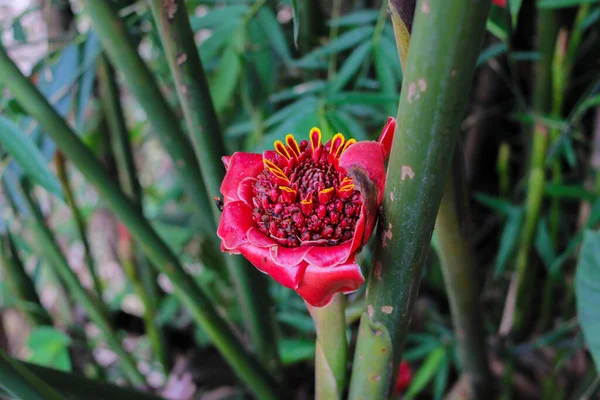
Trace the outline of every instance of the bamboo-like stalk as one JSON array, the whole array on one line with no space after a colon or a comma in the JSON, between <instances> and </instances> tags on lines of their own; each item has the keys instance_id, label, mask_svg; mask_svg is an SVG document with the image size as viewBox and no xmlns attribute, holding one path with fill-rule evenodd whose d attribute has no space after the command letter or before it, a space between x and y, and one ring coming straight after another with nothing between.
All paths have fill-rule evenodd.
<instances>
[{"instance_id":1,"label":"bamboo-like stalk","mask_svg":"<svg viewBox=\"0 0 600 400\"><path fill-rule=\"evenodd\" d=\"M19 300L27 305L22 310L30 322L35 325L54 325L50 315L42 305L32 280L25 270L25 268L11 234L8 230L0 239L0 249L3 268L6 275L6 280Z\"/></svg>"},{"instance_id":2,"label":"bamboo-like stalk","mask_svg":"<svg viewBox=\"0 0 600 400\"><path fill-rule=\"evenodd\" d=\"M29 363L17 361L21 366L39 378L47 382L51 382L54 389L70 400L129 400L133 399L138 400L163 400L158 396L150 393L139 391L129 388L122 387L96 380L88 379L74 374Z\"/></svg>"},{"instance_id":3,"label":"bamboo-like stalk","mask_svg":"<svg viewBox=\"0 0 600 400\"><path fill-rule=\"evenodd\" d=\"M180 104L185 117L187 129L192 139L201 170L208 192L214 196L218 195L225 172L221 157L226 155L222 132L212 100L203 66L194 39L193 33L183 0L175 0L170 7L165 7L161 0L148 0L156 21L165 52L175 84ZM260 273L241 256L224 255L230 278L233 282L246 327L249 333L256 352L261 360L273 371L278 370L279 362L273 324L271 316L271 303L267 290L267 277ZM220 219L220 211L214 205L211 209L216 226Z\"/></svg>"},{"instance_id":4,"label":"bamboo-like stalk","mask_svg":"<svg viewBox=\"0 0 600 400\"><path fill-rule=\"evenodd\" d=\"M479 295L479 289L475 258L471 246L471 232L468 208L468 199L462 149L462 142L458 140L449 177L439 209L434 230L439 242L441 267L450 304L452 320L456 337L459 356L462 363L464 379L462 381L479 398L483 398L490 385L490 376ZM403 16L394 9L391 14L394 26L401 24L405 27L395 27L394 32L404 34L396 40L403 69L406 69L410 39L410 33L408 19L412 21L413 15L404 12ZM401 3L405 9L410 9L409 2L414 9L415 0L406 0Z\"/></svg>"},{"instance_id":5,"label":"bamboo-like stalk","mask_svg":"<svg viewBox=\"0 0 600 400\"><path fill-rule=\"evenodd\" d=\"M32 218L31 225L35 239L47 260L65 283L70 293L85 310L90 318L102 332L107 343L119 357L124 371L132 382L137 385L145 384L145 379L137 369L135 360L124 348L110 322L109 312L98 298L90 295L82 285L68 263L55 240L53 235L46 223L43 215L29 188L29 184L24 180L22 193Z\"/></svg>"},{"instance_id":6,"label":"bamboo-like stalk","mask_svg":"<svg viewBox=\"0 0 600 400\"><path fill-rule=\"evenodd\" d=\"M516 258L516 272L514 277L517 287L516 302L508 301L505 307L505 315L513 314L513 324L511 332L517 338L524 335L530 321L531 307L531 294L533 287L533 279L536 271L535 264L530 263L530 255L535 232L539 218L543 196L543 190L545 182L545 173L544 168L549 138L548 128L538 122L534 128L533 133L530 164L528 176L528 188L526 198L526 208L525 217ZM552 62L558 30L558 16L556 10L550 9L537 9L537 15L536 28L537 46L540 58L536 65L533 94L533 105L536 113L545 114L551 112L552 102Z\"/></svg>"},{"instance_id":7,"label":"bamboo-like stalk","mask_svg":"<svg viewBox=\"0 0 600 400\"><path fill-rule=\"evenodd\" d=\"M2 351L0 351L0 387L16 398L20 399L35 400L64 400L67 398L64 397L36 375L32 373L22 365L9 357Z\"/></svg>"},{"instance_id":8,"label":"bamboo-like stalk","mask_svg":"<svg viewBox=\"0 0 600 400\"><path fill-rule=\"evenodd\" d=\"M107 120L112 151L114 155L121 188L138 206L142 211L142 190L138 179L129 137L121 104L118 87L113 69L105 55L102 54L99 67L100 79L100 94L105 116ZM171 364L166 336L156 317L156 312L158 308L159 292L157 285L157 271L152 268L139 268L136 258L137 246L132 240L120 240L119 245L119 256L124 270L144 308L143 317L146 331L150 340L153 351L165 372L169 370Z\"/></svg>"},{"instance_id":9,"label":"bamboo-like stalk","mask_svg":"<svg viewBox=\"0 0 600 400\"><path fill-rule=\"evenodd\" d=\"M348 345L346 337L346 327L345 316L346 300L345 295L338 293L327 306L320 308L307 305L314 322L317 335L315 353L315 400L329 400L342 399L346 382L346 373L348 353Z\"/></svg>"},{"instance_id":10,"label":"bamboo-like stalk","mask_svg":"<svg viewBox=\"0 0 600 400\"><path fill-rule=\"evenodd\" d=\"M72 188L68 176L66 162L63 155L59 152L56 152L54 160L58 178L61 184L64 195L73 217L81 240L84 247L84 254L88 272L90 275L95 291L99 298L102 298L103 289L102 284L96 272L95 264L87 236L86 223L76 203Z\"/></svg>"},{"instance_id":11,"label":"bamboo-like stalk","mask_svg":"<svg viewBox=\"0 0 600 400\"><path fill-rule=\"evenodd\" d=\"M62 152L96 189L109 206L130 231L135 240L148 257L154 267L167 276L173 285L175 293L190 312L195 322L202 327L236 373L253 392L258 399L277 399L278 393L274 383L269 375L260 364L256 362L229 328L226 321L218 315L208 296L184 270L179 260L144 217L139 208L122 192L117 184L81 140L51 106L44 97L20 71L7 54L4 48L0 45L0 80L11 92L28 113L39 122L41 126L54 141Z\"/></svg>"},{"instance_id":12,"label":"bamboo-like stalk","mask_svg":"<svg viewBox=\"0 0 600 400\"><path fill-rule=\"evenodd\" d=\"M209 198L204 187L202 176L190 142L182 130L180 122L173 110L165 99L152 73L139 54L127 31L123 22L118 16L113 3L108 1L84 0L82 3L84 12L88 15L95 31L99 38L105 52L114 67L123 74L125 84L144 110L154 133L170 156L179 180L191 197L198 220L212 231L217 230L214 221L206 216L206 211L214 206L209 202Z\"/></svg>"},{"instance_id":13,"label":"bamboo-like stalk","mask_svg":"<svg viewBox=\"0 0 600 400\"><path fill-rule=\"evenodd\" d=\"M422 270L451 163L456 141L484 31L490 1L471 1L421 0L416 3L414 21L398 111L397 124L388 169L382 216L379 223L377 248L367 290L367 310L361 319L350 389L350 399L380 399L386 396L397 374L415 299L418 291Z\"/></svg>"}]
</instances>

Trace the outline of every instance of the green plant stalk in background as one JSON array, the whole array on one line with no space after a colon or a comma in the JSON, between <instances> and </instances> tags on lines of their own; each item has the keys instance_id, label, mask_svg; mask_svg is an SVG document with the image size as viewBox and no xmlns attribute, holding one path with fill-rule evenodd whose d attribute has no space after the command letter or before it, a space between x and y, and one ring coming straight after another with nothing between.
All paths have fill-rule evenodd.
<instances>
[{"instance_id":1,"label":"green plant stalk in background","mask_svg":"<svg viewBox=\"0 0 600 400\"><path fill-rule=\"evenodd\" d=\"M113 66L123 74L125 84L144 110L154 133L170 156L179 181L190 196L199 222L213 231L217 228L213 220L205 216L205 211L211 207L203 182L199 167L190 142L181 128L180 122L175 113L164 97L152 73L138 53L134 44L129 36L124 23L118 16L113 3L105 1L86 0L82 2L84 12L89 16L94 30L98 36L107 55Z\"/></svg>"},{"instance_id":2,"label":"green plant stalk in background","mask_svg":"<svg viewBox=\"0 0 600 400\"><path fill-rule=\"evenodd\" d=\"M0 350L0 388L4 390L13 396L18 399L37 400L63 400L66 399L45 382L18 362L13 360Z\"/></svg>"},{"instance_id":3,"label":"green plant stalk in background","mask_svg":"<svg viewBox=\"0 0 600 400\"><path fill-rule=\"evenodd\" d=\"M108 308L97 298L90 295L83 286L69 265L55 240L52 232L46 224L44 217L30 190L29 183L24 181L22 193L31 216L31 227L34 239L42 252L45 258L52 266L68 288L69 292L85 310L89 317L98 327L102 332L107 343L119 357L123 369L133 384L140 385L145 384L145 379L137 369L135 360L124 348L117 334L111 325Z\"/></svg>"},{"instance_id":4,"label":"green plant stalk in background","mask_svg":"<svg viewBox=\"0 0 600 400\"><path fill-rule=\"evenodd\" d=\"M346 299L344 294L338 292L328 305L320 308L307 305L315 325L317 335L315 353L315 400L329 400L342 399L346 382L346 368L348 356L348 345L346 337L346 324L345 317Z\"/></svg>"},{"instance_id":5,"label":"green plant stalk in background","mask_svg":"<svg viewBox=\"0 0 600 400\"><path fill-rule=\"evenodd\" d=\"M451 162L485 28L486 19L490 6L490 1L470 1L422 0L417 3L412 31L411 42L398 109L397 124L388 169L382 216L379 222L377 249L367 288L367 308L361 319L350 388L350 399L384 398L395 380L415 299L417 295L422 271Z\"/></svg>"},{"instance_id":6,"label":"green plant stalk in background","mask_svg":"<svg viewBox=\"0 0 600 400\"><path fill-rule=\"evenodd\" d=\"M31 278L27 273L11 234L8 231L0 236L0 248L3 270L5 274L5 280L9 283L9 287L24 306L21 309L29 321L33 326L40 325L47 325L52 326L53 322L50 315L41 303L33 282Z\"/></svg>"},{"instance_id":7,"label":"green plant stalk in background","mask_svg":"<svg viewBox=\"0 0 600 400\"><path fill-rule=\"evenodd\" d=\"M446 291L448 295L459 356L462 363L463 376L469 386L478 398L483 398L490 384L490 376L484 330L475 257L471 247L471 231L468 207L468 197L464 167L464 157L462 151L462 141L458 140L449 177L441 201L434 230L439 242L439 254ZM402 31L404 36L397 37L396 41L403 70L405 70L410 44L410 31L402 17L412 19L414 15L401 15L392 10L393 25L401 24L405 26L394 29L395 35ZM415 0L404 0L404 5L409 2L415 4Z\"/></svg>"},{"instance_id":8,"label":"green plant stalk in background","mask_svg":"<svg viewBox=\"0 0 600 400\"><path fill-rule=\"evenodd\" d=\"M194 148L201 167L201 172L209 194L215 196L220 195L220 186L226 173L221 158L226 155L222 132L211 96L205 72L194 40L194 36L185 7L185 3L181 0L174 1L171 6L165 6L161 0L148 0L156 22L174 81L180 104L184 114L187 128L194 144ZM234 284L238 301L246 327L259 357L271 371L278 371L279 362L271 310L272 306L267 289L268 285L267 277L258 271L241 256L222 255L228 268L229 275ZM210 206L216 227L220 219L220 210L215 206Z\"/></svg>"},{"instance_id":9,"label":"green plant stalk in background","mask_svg":"<svg viewBox=\"0 0 600 400\"><path fill-rule=\"evenodd\" d=\"M258 399L278 399L278 392L272 379L266 371L245 349L241 342L235 337L224 319L219 316L209 298L193 279L184 270L179 260L144 217L139 207L128 198L91 152L30 81L20 71L7 54L5 48L0 45L0 81L12 92L16 99L31 116L36 119L62 152L80 171L89 182L96 187L100 195L132 234L133 238L147 255L152 265L169 278L173 286L175 294L189 311L195 322L201 326L235 372L250 389Z\"/></svg>"},{"instance_id":10,"label":"green plant stalk in background","mask_svg":"<svg viewBox=\"0 0 600 400\"><path fill-rule=\"evenodd\" d=\"M517 286L516 301L508 300L505 306L505 315L513 315L512 333L517 339L525 334L531 312L531 299L536 269L535 264L531 262L530 254L542 204L545 181L545 161L549 138L548 129L539 122L534 125L526 200L526 208L524 222L520 235L520 240L516 258L516 273L514 277ZM535 112L539 115L544 115L550 112L552 104L552 62L558 30L558 15L555 9L538 9L536 25L537 49L541 57L535 66L533 98L533 105ZM515 307L509 311L506 307Z\"/></svg>"},{"instance_id":11,"label":"green plant stalk in background","mask_svg":"<svg viewBox=\"0 0 600 400\"><path fill-rule=\"evenodd\" d=\"M85 261L97 296L101 299L103 291L102 284L96 272L96 268L87 236L86 223L76 203L72 188L68 176L66 162L63 155L59 152L57 152L54 159L57 175L59 180L66 200L76 224L77 229L84 248Z\"/></svg>"},{"instance_id":12,"label":"green plant stalk in background","mask_svg":"<svg viewBox=\"0 0 600 400\"><path fill-rule=\"evenodd\" d=\"M115 73L106 56L102 55L100 61L100 94L106 120L107 120L112 151L114 155L121 188L142 211L142 189L138 179L131 146L119 95L119 89L115 77ZM158 322L156 313L160 297L160 293L157 286L157 280L158 274L154 268L148 268L144 265L140 266L136 260L137 246L132 240L119 242L119 258L126 274L144 307L143 317L145 328L155 355L166 373L169 369L171 364L165 332Z\"/></svg>"}]
</instances>

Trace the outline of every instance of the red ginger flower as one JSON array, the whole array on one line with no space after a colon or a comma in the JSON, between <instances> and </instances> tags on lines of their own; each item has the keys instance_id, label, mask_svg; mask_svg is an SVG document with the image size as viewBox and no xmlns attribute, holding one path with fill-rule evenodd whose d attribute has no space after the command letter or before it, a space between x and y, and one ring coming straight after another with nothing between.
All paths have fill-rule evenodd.
<instances>
[{"instance_id":1,"label":"red ginger flower","mask_svg":"<svg viewBox=\"0 0 600 400\"><path fill-rule=\"evenodd\" d=\"M389 153L395 122L391 117L384 129L378 142L347 140L339 133L323 146L319 128L313 128L309 135L310 142L304 140L298 143L291 134L286 136L285 142L275 141L275 150L268 150L261 154L237 152L223 158L227 172L221 186L224 206L218 230L222 251L243 255L257 268L288 288L292 288L312 306L321 307L326 306L337 292L349 293L358 289L365 282L360 267L355 261L356 255L370 237L377 219L378 209L382 202L386 171L384 163Z\"/></svg>"},{"instance_id":2,"label":"red ginger flower","mask_svg":"<svg viewBox=\"0 0 600 400\"><path fill-rule=\"evenodd\" d=\"M413 376L412 370L410 366L406 361L402 361L399 367L399 371L395 385L394 389L394 393L397 394L404 392L409 386L412 380Z\"/></svg>"},{"instance_id":3,"label":"red ginger flower","mask_svg":"<svg viewBox=\"0 0 600 400\"><path fill-rule=\"evenodd\" d=\"M507 1L505 0L492 0L492 3L497 6L502 7L506 7L507 3Z\"/></svg>"}]
</instances>

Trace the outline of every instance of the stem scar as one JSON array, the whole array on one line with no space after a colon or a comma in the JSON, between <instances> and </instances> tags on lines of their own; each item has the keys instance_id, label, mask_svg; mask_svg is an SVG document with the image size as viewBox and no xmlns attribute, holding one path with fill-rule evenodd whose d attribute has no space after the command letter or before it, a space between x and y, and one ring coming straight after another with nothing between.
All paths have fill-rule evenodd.
<instances>
[{"instance_id":1,"label":"stem scar","mask_svg":"<svg viewBox=\"0 0 600 400\"><path fill-rule=\"evenodd\" d=\"M425 79L421 78L419 79L418 80L418 85L421 92L425 92L427 89L427 83Z\"/></svg>"},{"instance_id":2,"label":"stem scar","mask_svg":"<svg viewBox=\"0 0 600 400\"><path fill-rule=\"evenodd\" d=\"M421 12L425 14L429 14L430 10L429 4L428 4L427 0L424 0L422 3Z\"/></svg>"},{"instance_id":3,"label":"stem scar","mask_svg":"<svg viewBox=\"0 0 600 400\"><path fill-rule=\"evenodd\" d=\"M393 224L389 223L388 227L389 228L383 231L382 240L382 247L387 247L388 243L388 240L391 240L393 236L392 229L392 225Z\"/></svg>"},{"instance_id":4,"label":"stem scar","mask_svg":"<svg viewBox=\"0 0 600 400\"><path fill-rule=\"evenodd\" d=\"M391 314L393 311L393 306L382 306L381 309L382 312L386 314Z\"/></svg>"},{"instance_id":5,"label":"stem scar","mask_svg":"<svg viewBox=\"0 0 600 400\"><path fill-rule=\"evenodd\" d=\"M370 303L367 308L367 311L370 318L373 318L374 314L374 309L372 305Z\"/></svg>"},{"instance_id":6,"label":"stem scar","mask_svg":"<svg viewBox=\"0 0 600 400\"><path fill-rule=\"evenodd\" d=\"M374 271L374 275L378 278L376 279L381 280L382 274L382 265L380 261L376 261Z\"/></svg>"},{"instance_id":7,"label":"stem scar","mask_svg":"<svg viewBox=\"0 0 600 400\"><path fill-rule=\"evenodd\" d=\"M391 201L394 201L395 200L395 196L393 192L390 192L389 196Z\"/></svg>"},{"instance_id":8,"label":"stem scar","mask_svg":"<svg viewBox=\"0 0 600 400\"><path fill-rule=\"evenodd\" d=\"M408 177L409 179L413 179L415 175L414 171L413 170L410 166L406 165L403 165L401 171L401 180L403 181Z\"/></svg>"},{"instance_id":9,"label":"stem scar","mask_svg":"<svg viewBox=\"0 0 600 400\"><path fill-rule=\"evenodd\" d=\"M186 62L187 60L187 54L183 53L177 57L177 65L179 66Z\"/></svg>"}]
</instances>

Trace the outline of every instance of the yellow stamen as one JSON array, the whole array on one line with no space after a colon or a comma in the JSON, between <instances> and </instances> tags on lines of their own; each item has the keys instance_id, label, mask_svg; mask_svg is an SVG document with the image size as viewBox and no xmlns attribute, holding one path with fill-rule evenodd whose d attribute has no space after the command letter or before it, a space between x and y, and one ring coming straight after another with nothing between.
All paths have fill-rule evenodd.
<instances>
[{"instance_id":1,"label":"yellow stamen","mask_svg":"<svg viewBox=\"0 0 600 400\"><path fill-rule=\"evenodd\" d=\"M284 143L277 139L274 143L274 147L277 153L279 154L288 160L293 157L289 154L288 150L284 144Z\"/></svg>"},{"instance_id":2,"label":"yellow stamen","mask_svg":"<svg viewBox=\"0 0 600 400\"><path fill-rule=\"evenodd\" d=\"M319 128L315 127L313 127L310 132L310 136L311 148L314 151L321 146L322 134Z\"/></svg>"},{"instance_id":3,"label":"yellow stamen","mask_svg":"<svg viewBox=\"0 0 600 400\"><path fill-rule=\"evenodd\" d=\"M332 138L330 152L334 157L338 158L341 156L345 141L345 140L344 136L340 133L338 133Z\"/></svg>"},{"instance_id":4,"label":"yellow stamen","mask_svg":"<svg viewBox=\"0 0 600 400\"><path fill-rule=\"evenodd\" d=\"M352 138L346 141L340 154L340 156L348 149L351 145L356 143L356 140Z\"/></svg>"},{"instance_id":5,"label":"yellow stamen","mask_svg":"<svg viewBox=\"0 0 600 400\"><path fill-rule=\"evenodd\" d=\"M299 146L297 142L292 134L287 134L285 140L287 144L291 150L297 157L300 156L300 150Z\"/></svg>"},{"instance_id":6,"label":"yellow stamen","mask_svg":"<svg viewBox=\"0 0 600 400\"><path fill-rule=\"evenodd\" d=\"M288 193L292 193L295 194L296 192L295 190L289 187L285 186L279 186L279 189Z\"/></svg>"}]
</instances>

